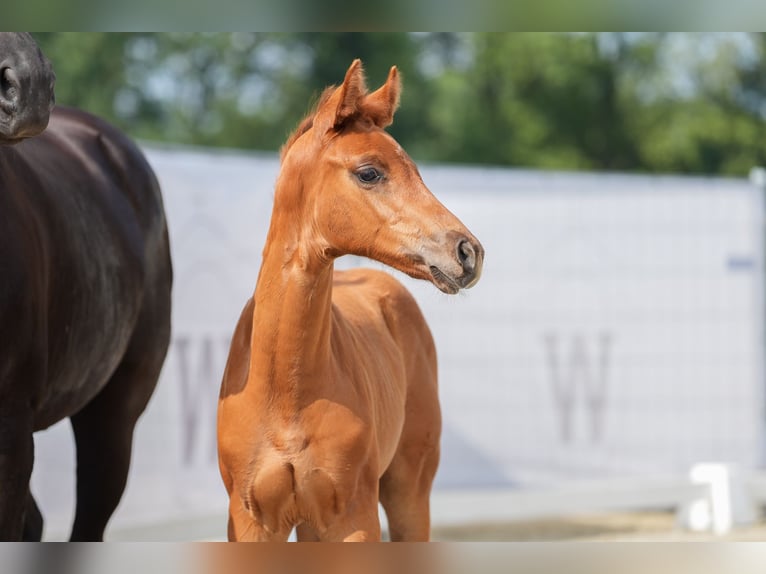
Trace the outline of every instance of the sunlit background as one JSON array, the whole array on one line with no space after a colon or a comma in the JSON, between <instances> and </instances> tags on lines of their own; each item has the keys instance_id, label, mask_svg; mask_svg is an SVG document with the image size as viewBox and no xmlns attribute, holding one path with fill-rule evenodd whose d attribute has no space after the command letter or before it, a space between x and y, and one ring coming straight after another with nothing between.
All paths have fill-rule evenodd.
<instances>
[{"instance_id":1,"label":"sunlit background","mask_svg":"<svg viewBox=\"0 0 766 574\"><path fill-rule=\"evenodd\" d=\"M35 37L57 71L56 102L80 107L109 119L141 143L162 184L171 234L175 272L173 341L158 389L138 427L130 481L106 537L113 540L216 540L225 538L226 500L215 458L215 407L230 335L245 299L252 293L269 218L278 149L324 87L340 81L353 58L363 59L370 86L378 86L395 63L404 77L402 104L390 131L418 163L427 186L477 234L487 250L484 277L473 291L451 299L430 286L403 278L415 294L433 330L439 352L444 431L442 463L433 497L434 537L444 540L480 539L511 540L586 538L763 536L761 508L766 500L764 390L764 276L763 173L753 169L766 164L766 35L747 33L283 33L39 33ZM37 456L32 488L46 518L46 539L66 539L73 505L73 454L67 422L37 435ZM338 267L372 263L355 258L343 258Z\"/></svg>"},{"instance_id":2,"label":"sunlit background","mask_svg":"<svg viewBox=\"0 0 766 574\"><path fill-rule=\"evenodd\" d=\"M766 143L762 135L766 119L766 35L737 33L594 33L578 34L490 33L303 33L159 34L49 33L34 35L54 65L58 77L57 102L82 107L110 119L133 136L144 140L258 150L276 150L324 86L339 82L352 58L364 60L372 84L382 82L394 62L404 76L406 93L391 132L416 160L568 170L693 173L744 176L752 166L765 163Z\"/></svg>"}]
</instances>

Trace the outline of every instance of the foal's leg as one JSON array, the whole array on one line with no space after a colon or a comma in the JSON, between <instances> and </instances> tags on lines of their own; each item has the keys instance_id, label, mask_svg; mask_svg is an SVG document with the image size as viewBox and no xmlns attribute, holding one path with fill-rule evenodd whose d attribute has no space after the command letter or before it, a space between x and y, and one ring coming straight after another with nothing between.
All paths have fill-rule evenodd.
<instances>
[{"instance_id":1,"label":"foal's leg","mask_svg":"<svg viewBox=\"0 0 766 574\"><path fill-rule=\"evenodd\" d=\"M281 530L274 532L266 530L263 526L250 515L236 491L232 491L230 495L228 530L228 540L232 542L287 542L292 529L286 526Z\"/></svg>"},{"instance_id":2,"label":"foal's leg","mask_svg":"<svg viewBox=\"0 0 766 574\"><path fill-rule=\"evenodd\" d=\"M380 480L380 501L386 512L388 520L390 537L391 541L428 541L430 537L430 497L431 487L438 463L438 449L431 449L423 458L413 453L398 453L389 468Z\"/></svg>"},{"instance_id":3,"label":"foal's leg","mask_svg":"<svg viewBox=\"0 0 766 574\"><path fill-rule=\"evenodd\" d=\"M296 527L296 537L299 542L316 542L320 541L320 538L314 529L309 524L303 523Z\"/></svg>"},{"instance_id":4,"label":"foal's leg","mask_svg":"<svg viewBox=\"0 0 766 574\"><path fill-rule=\"evenodd\" d=\"M378 512L378 480L369 479L358 485L352 499L346 501L346 511L342 516L337 516L325 530L319 533L321 541L340 542L381 542L381 530Z\"/></svg>"},{"instance_id":5,"label":"foal's leg","mask_svg":"<svg viewBox=\"0 0 766 574\"><path fill-rule=\"evenodd\" d=\"M435 382L426 383L429 379L424 376L416 383L411 385L407 400L407 412L415 414L407 417L396 454L380 481L380 501L387 514L391 541L426 541L430 539L430 492L439 461L439 443L441 431L441 419Z\"/></svg>"}]
</instances>

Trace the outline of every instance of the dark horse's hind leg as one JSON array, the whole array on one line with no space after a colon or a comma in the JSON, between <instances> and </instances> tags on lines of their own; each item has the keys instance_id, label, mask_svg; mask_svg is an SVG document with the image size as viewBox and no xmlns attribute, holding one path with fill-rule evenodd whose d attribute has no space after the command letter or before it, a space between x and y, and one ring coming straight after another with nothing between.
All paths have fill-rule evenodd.
<instances>
[{"instance_id":1,"label":"dark horse's hind leg","mask_svg":"<svg viewBox=\"0 0 766 574\"><path fill-rule=\"evenodd\" d=\"M159 297L155 306L144 308L122 362L100 393L78 413L71 417L77 452L77 504L71 541L100 541L109 520L123 494L129 469L134 427L145 408L157 383L169 342L170 330L170 294L168 286L163 297Z\"/></svg>"},{"instance_id":2,"label":"dark horse's hind leg","mask_svg":"<svg viewBox=\"0 0 766 574\"><path fill-rule=\"evenodd\" d=\"M134 427L143 409L144 404L130 404L136 402L128 387L134 382L131 369L121 366L98 396L79 412L70 418L76 441L77 465L76 515L71 535L71 541L102 541L105 527L121 499L127 479L130 462ZM150 391L140 393L143 399L148 399ZM143 382L136 381L137 386Z\"/></svg>"},{"instance_id":3,"label":"dark horse's hind leg","mask_svg":"<svg viewBox=\"0 0 766 574\"><path fill-rule=\"evenodd\" d=\"M42 540L43 528L44 523L42 515L30 491L27 497L27 503L24 521L23 536L23 540L29 542L38 542Z\"/></svg>"},{"instance_id":4,"label":"dark horse's hind leg","mask_svg":"<svg viewBox=\"0 0 766 574\"><path fill-rule=\"evenodd\" d=\"M121 498L126 484L130 462L134 428L154 389L161 365L161 361L151 365L122 363L100 394L77 414L70 418L75 437L77 457L77 499L75 519L70 540L75 541L100 541L109 520Z\"/></svg>"},{"instance_id":5,"label":"dark horse's hind leg","mask_svg":"<svg viewBox=\"0 0 766 574\"><path fill-rule=\"evenodd\" d=\"M34 456L34 445L32 435L31 411L26 404L12 405L0 403L0 541L17 541L22 539L24 519Z\"/></svg>"}]
</instances>

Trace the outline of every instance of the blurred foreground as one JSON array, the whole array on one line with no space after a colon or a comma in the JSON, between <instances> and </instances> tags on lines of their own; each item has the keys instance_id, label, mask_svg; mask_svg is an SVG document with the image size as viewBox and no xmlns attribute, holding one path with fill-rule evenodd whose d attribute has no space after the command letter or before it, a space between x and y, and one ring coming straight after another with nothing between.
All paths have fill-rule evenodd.
<instances>
[{"instance_id":1,"label":"blurred foreground","mask_svg":"<svg viewBox=\"0 0 766 574\"><path fill-rule=\"evenodd\" d=\"M433 540L447 542L464 542L485 541L502 542L583 541L636 542L684 542L699 541L722 542L747 541L766 541L766 521L762 518L754 524L735 528L725 535L716 535L710 532L695 532L679 527L675 512L648 511L642 512L590 514L547 519L502 523L488 523L434 528L432 534Z\"/></svg>"},{"instance_id":2,"label":"blurred foreground","mask_svg":"<svg viewBox=\"0 0 766 574\"><path fill-rule=\"evenodd\" d=\"M417 574L486 573L517 571L547 573L590 574L611 573L630 574L650 571L654 574L689 572L700 574L719 572L735 572L742 574L761 572L766 550L763 545L573 544L555 543L551 544L440 544L422 545L408 544L386 545L244 545L158 545L154 544L128 545L111 544L45 545L8 544L0 547L0 558L4 571L16 574L93 574L97 573L126 574L139 571L143 574L170 574L176 572L208 574L227 574L246 571L264 574L316 572L332 574L387 573L395 570L400 574L412 572Z\"/></svg>"}]
</instances>

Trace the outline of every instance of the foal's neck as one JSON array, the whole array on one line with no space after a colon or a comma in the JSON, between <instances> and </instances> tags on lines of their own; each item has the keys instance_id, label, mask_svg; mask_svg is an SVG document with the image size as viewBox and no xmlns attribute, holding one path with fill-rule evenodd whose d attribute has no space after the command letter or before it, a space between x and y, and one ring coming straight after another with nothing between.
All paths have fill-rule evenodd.
<instances>
[{"instance_id":1,"label":"foal's neck","mask_svg":"<svg viewBox=\"0 0 766 574\"><path fill-rule=\"evenodd\" d=\"M271 400L297 402L307 384L318 385L330 359L330 341L333 269L333 260L321 257L307 247L302 225L292 217L278 214L275 209L263 256L263 260L254 296L255 301L251 339L251 357L249 383L255 383L259 393L265 392Z\"/></svg>"}]
</instances>

